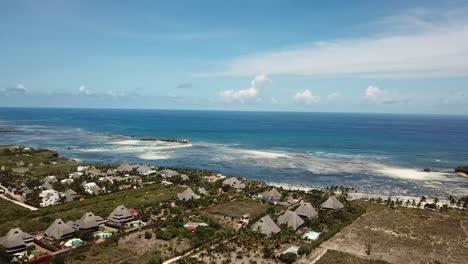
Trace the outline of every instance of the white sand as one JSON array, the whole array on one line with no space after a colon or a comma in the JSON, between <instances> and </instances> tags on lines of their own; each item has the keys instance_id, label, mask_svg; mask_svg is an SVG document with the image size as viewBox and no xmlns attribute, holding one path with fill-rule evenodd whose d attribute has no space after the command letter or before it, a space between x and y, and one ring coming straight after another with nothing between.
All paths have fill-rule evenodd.
<instances>
[{"instance_id":1,"label":"white sand","mask_svg":"<svg viewBox=\"0 0 468 264\"><path fill-rule=\"evenodd\" d=\"M395 178L406 179L410 180L441 181L451 181L454 180L449 177L455 175L452 173L432 172L428 172L420 171L415 169L393 168L388 168L378 169L374 171L385 176Z\"/></svg>"},{"instance_id":2,"label":"white sand","mask_svg":"<svg viewBox=\"0 0 468 264\"><path fill-rule=\"evenodd\" d=\"M169 159L171 156L167 154L163 154L154 152L146 152L144 153L143 153L138 156L140 159L149 160L162 160Z\"/></svg>"}]
</instances>

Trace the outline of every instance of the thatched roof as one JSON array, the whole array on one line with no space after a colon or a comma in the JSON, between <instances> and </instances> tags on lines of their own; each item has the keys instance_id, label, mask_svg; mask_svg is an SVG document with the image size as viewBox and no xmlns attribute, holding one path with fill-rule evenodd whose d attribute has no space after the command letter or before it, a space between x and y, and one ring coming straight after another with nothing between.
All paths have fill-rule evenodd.
<instances>
[{"instance_id":1,"label":"thatched roof","mask_svg":"<svg viewBox=\"0 0 468 264\"><path fill-rule=\"evenodd\" d=\"M277 201L281 200L282 196L282 194L275 188L274 188L269 191L263 192L262 194L264 198L268 200Z\"/></svg>"},{"instance_id":2,"label":"thatched roof","mask_svg":"<svg viewBox=\"0 0 468 264\"><path fill-rule=\"evenodd\" d=\"M276 234L280 232L281 230L274 222L269 215L266 215L252 225L252 230L258 231L268 236Z\"/></svg>"},{"instance_id":3,"label":"thatched roof","mask_svg":"<svg viewBox=\"0 0 468 264\"><path fill-rule=\"evenodd\" d=\"M186 200L184 201L193 200L191 199L196 200L200 198L200 196L193 192L191 188L189 186L185 191L177 195L178 199L181 200Z\"/></svg>"},{"instance_id":4,"label":"thatched roof","mask_svg":"<svg viewBox=\"0 0 468 264\"><path fill-rule=\"evenodd\" d=\"M95 216L92 212L86 212L81 218L75 222L75 228L78 229L85 230L89 229L98 228L100 224L104 222L103 218L99 216Z\"/></svg>"},{"instance_id":5,"label":"thatched roof","mask_svg":"<svg viewBox=\"0 0 468 264\"><path fill-rule=\"evenodd\" d=\"M112 222L119 224L125 223L130 221L133 220L133 217L129 209L127 208L123 205L119 205L119 206L115 208L111 214L109 215L107 219Z\"/></svg>"},{"instance_id":6,"label":"thatched roof","mask_svg":"<svg viewBox=\"0 0 468 264\"><path fill-rule=\"evenodd\" d=\"M292 228L296 230L302 225L304 224L304 220L298 216L295 212L291 211L286 211L285 213L278 218L278 224L281 225L285 225L290 228Z\"/></svg>"},{"instance_id":7,"label":"thatched roof","mask_svg":"<svg viewBox=\"0 0 468 264\"><path fill-rule=\"evenodd\" d=\"M228 185L236 189L243 189L247 186L244 183L235 177L231 177L226 179L221 183L224 185Z\"/></svg>"},{"instance_id":8,"label":"thatched roof","mask_svg":"<svg viewBox=\"0 0 468 264\"><path fill-rule=\"evenodd\" d=\"M207 194L207 190L203 187L198 187L198 193L203 194Z\"/></svg>"},{"instance_id":9,"label":"thatched roof","mask_svg":"<svg viewBox=\"0 0 468 264\"><path fill-rule=\"evenodd\" d=\"M124 163L122 164L117 167L117 171L122 172L122 173L125 172L129 172L134 171L132 170L136 167L127 163Z\"/></svg>"},{"instance_id":10,"label":"thatched roof","mask_svg":"<svg viewBox=\"0 0 468 264\"><path fill-rule=\"evenodd\" d=\"M12 228L6 235L2 237L0 237L0 245L1 245L6 249L21 248L25 248L33 241L33 237L30 235L24 232L19 228Z\"/></svg>"},{"instance_id":11,"label":"thatched roof","mask_svg":"<svg viewBox=\"0 0 468 264\"><path fill-rule=\"evenodd\" d=\"M59 240L62 239L69 237L75 232L75 230L61 219L57 219L45 230L44 235L47 238Z\"/></svg>"},{"instance_id":12,"label":"thatched roof","mask_svg":"<svg viewBox=\"0 0 468 264\"><path fill-rule=\"evenodd\" d=\"M317 217L318 214L314 207L309 203L302 202L300 205L295 211L297 215L311 219Z\"/></svg>"},{"instance_id":13,"label":"thatched roof","mask_svg":"<svg viewBox=\"0 0 468 264\"><path fill-rule=\"evenodd\" d=\"M335 197L337 196L330 196L326 201L321 204L321 207L322 209L337 210L344 208L344 205Z\"/></svg>"}]
</instances>

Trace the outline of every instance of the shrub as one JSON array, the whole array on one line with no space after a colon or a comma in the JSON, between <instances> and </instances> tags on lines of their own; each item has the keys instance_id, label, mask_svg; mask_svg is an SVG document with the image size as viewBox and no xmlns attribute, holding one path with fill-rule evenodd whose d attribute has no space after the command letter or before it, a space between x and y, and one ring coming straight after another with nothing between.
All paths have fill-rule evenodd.
<instances>
[{"instance_id":1,"label":"shrub","mask_svg":"<svg viewBox=\"0 0 468 264\"><path fill-rule=\"evenodd\" d=\"M297 259L297 255L295 253L289 252L285 254L281 254L279 257L279 258L282 262L290 264L295 262Z\"/></svg>"},{"instance_id":2,"label":"shrub","mask_svg":"<svg viewBox=\"0 0 468 264\"><path fill-rule=\"evenodd\" d=\"M150 240L152 237L152 233L150 231L146 231L144 234L145 239Z\"/></svg>"},{"instance_id":3,"label":"shrub","mask_svg":"<svg viewBox=\"0 0 468 264\"><path fill-rule=\"evenodd\" d=\"M306 245L302 245L298 250L298 254L301 255L308 255L311 251L311 250L310 246Z\"/></svg>"}]
</instances>

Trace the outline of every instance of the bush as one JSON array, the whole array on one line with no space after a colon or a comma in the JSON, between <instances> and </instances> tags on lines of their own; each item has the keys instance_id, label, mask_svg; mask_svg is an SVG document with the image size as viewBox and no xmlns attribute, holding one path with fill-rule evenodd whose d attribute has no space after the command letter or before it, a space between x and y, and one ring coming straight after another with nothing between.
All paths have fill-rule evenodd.
<instances>
[{"instance_id":1,"label":"bush","mask_svg":"<svg viewBox=\"0 0 468 264\"><path fill-rule=\"evenodd\" d=\"M144 235L145 239L150 240L152 237L152 233L150 231L146 231Z\"/></svg>"},{"instance_id":2,"label":"bush","mask_svg":"<svg viewBox=\"0 0 468 264\"><path fill-rule=\"evenodd\" d=\"M308 255L311 251L311 250L310 246L306 245L301 246L298 250L298 254L301 255Z\"/></svg>"},{"instance_id":3,"label":"bush","mask_svg":"<svg viewBox=\"0 0 468 264\"><path fill-rule=\"evenodd\" d=\"M169 240L173 238L175 234L167 230L160 230L156 231L156 237L163 240Z\"/></svg>"},{"instance_id":4,"label":"bush","mask_svg":"<svg viewBox=\"0 0 468 264\"><path fill-rule=\"evenodd\" d=\"M295 253L289 252L285 254L281 254L279 257L279 258L282 262L290 264L295 262L297 259L297 255Z\"/></svg>"}]
</instances>

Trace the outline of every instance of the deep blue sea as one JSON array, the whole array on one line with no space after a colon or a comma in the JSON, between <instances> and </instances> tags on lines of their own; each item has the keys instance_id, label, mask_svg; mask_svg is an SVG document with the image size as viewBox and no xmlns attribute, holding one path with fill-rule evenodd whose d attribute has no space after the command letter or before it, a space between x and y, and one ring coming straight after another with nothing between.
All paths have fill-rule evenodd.
<instances>
[{"instance_id":1,"label":"deep blue sea","mask_svg":"<svg viewBox=\"0 0 468 264\"><path fill-rule=\"evenodd\" d=\"M61 155L86 161L116 163L124 162L146 163L162 166L185 167L208 169L221 174L305 187L323 187L333 185L343 185L353 187L361 191L394 195L431 195L468 194L468 179L453 174L439 173L425 173L420 170L426 167L440 171L452 171L457 165L468 164L468 116L439 116L417 115L327 113L253 112L142 110L7 108L0 108L0 127L14 127L21 131L13 133L0 133L0 144L20 144L57 150ZM141 137L189 139L190 144L184 145L171 143L140 141Z\"/></svg>"}]
</instances>

